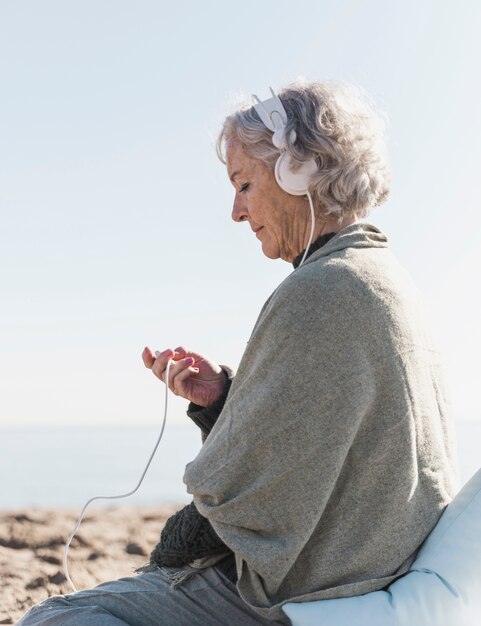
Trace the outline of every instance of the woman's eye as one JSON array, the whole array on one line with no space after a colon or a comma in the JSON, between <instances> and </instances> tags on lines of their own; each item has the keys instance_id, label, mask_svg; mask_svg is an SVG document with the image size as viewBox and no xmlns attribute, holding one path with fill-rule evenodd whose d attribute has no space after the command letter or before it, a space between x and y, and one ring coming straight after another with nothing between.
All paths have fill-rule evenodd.
<instances>
[{"instance_id":1,"label":"woman's eye","mask_svg":"<svg viewBox=\"0 0 481 626\"><path fill-rule=\"evenodd\" d=\"M249 183L243 183L245 184L241 185L240 190L239 188L240 193L241 193L247 190L249 186Z\"/></svg>"}]
</instances>

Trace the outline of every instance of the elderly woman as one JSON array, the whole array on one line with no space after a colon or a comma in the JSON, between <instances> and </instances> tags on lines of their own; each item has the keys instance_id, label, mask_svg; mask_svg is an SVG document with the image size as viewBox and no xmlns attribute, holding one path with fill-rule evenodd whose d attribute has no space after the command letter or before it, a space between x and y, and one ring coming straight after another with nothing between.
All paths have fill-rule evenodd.
<instances>
[{"instance_id":1,"label":"elderly woman","mask_svg":"<svg viewBox=\"0 0 481 626\"><path fill-rule=\"evenodd\" d=\"M194 502L168 521L146 567L139 576L115 581L78 594L49 600L27 614L20 624L163 624L216 625L290 623L281 610L283 603L352 596L385 587L408 570L418 549L453 496L456 486L450 418L439 356L431 340L415 288L390 251L386 237L375 226L358 221L386 199L390 187L379 117L354 89L329 83L295 83L266 101L242 108L226 119L217 146L235 191L232 215L235 222L248 222L267 257L291 262L295 269L277 288L262 308L235 377L230 370L182 347L157 353L145 348L142 360L164 382L169 362L169 389L190 401L188 415L201 427L204 443L198 456L187 466L184 479Z\"/></svg>"}]
</instances>

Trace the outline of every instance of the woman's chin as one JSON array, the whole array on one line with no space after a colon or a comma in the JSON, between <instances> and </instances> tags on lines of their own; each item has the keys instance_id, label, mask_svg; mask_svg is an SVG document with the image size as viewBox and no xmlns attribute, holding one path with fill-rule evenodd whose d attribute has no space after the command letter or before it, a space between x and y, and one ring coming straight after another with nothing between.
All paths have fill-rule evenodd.
<instances>
[{"instance_id":1,"label":"woman's chin","mask_svg":"<svg viewBox=\"0 0 481 626\"><path fill-rule=\"evenodd\" d=\"M262 248L263 254L268 258L273 260L281 258L280 257L280 255L278 251L274 251L273 249L263 245Z\"/></svg>"},{"instance_id":2,"label":"woman's chin","mask_svg":"<svg viewBox=\"0 0 481 626\"><path fill-rule=\"evenodd\" d=\"M281 258L281 254L279 246L276 241L272 242L267 237L263 240L261 240L261 246L263 254L268 258L274 260Z\"/></svg>"}]
</instances>

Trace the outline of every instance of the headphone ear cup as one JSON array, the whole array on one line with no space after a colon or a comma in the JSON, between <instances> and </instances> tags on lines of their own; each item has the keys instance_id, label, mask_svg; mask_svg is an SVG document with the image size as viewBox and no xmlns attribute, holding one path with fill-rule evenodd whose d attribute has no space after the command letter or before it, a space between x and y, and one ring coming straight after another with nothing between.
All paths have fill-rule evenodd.
<instances>
[{"instance_id":1,"label":"headphone ear cup","mask_svg":"<svg viewBox=\"0 0 481 626\"><path fill-rule=\"evenodd\" d=\"M283 152L278 159L275 166L275 178L280 187L289 194L297 196L305 195L309 189L312 177L317 171L318 168L315 160L311 159L303 163L299 169L295 172L291 170L292 162L289 152Z\"/></svg>"}]
</instances>

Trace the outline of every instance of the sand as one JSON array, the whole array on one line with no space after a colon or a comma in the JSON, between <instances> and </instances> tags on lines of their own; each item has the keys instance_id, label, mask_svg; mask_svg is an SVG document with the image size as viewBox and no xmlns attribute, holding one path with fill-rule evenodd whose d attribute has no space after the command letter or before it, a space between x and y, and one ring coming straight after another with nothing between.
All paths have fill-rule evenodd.
<instances>
[{"instance_id":1,"label":"sand","mask_svg":"<svg viewBox=\"0 0 481 626\"><path fill-rule=\"evenodd\" d=\"M0 513L0 575L1 585L0 608L0 624L14 624L29 608L50 596L72 591L64 575L62 563L64 544L72 529L79 514L79 510L47 509L32 509ZM158 540L160 532L167 518L182 506L173 506L131 508L131 507L93 508L88 510L80 529L72 542L69 552L69 573L78 589L87 588L111 579L132 575L135 569L148 561L148 555Z\"/></svg>"}]
</instances>

